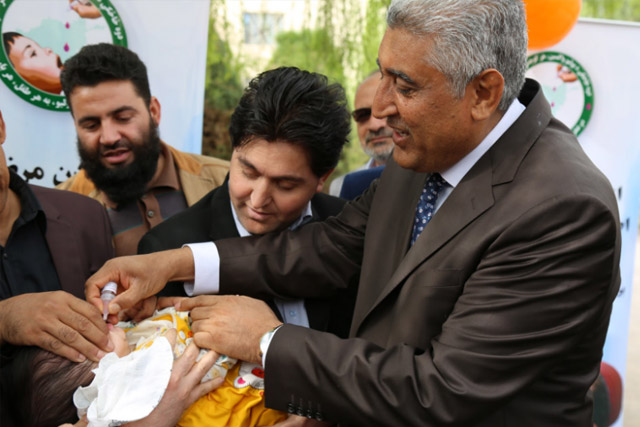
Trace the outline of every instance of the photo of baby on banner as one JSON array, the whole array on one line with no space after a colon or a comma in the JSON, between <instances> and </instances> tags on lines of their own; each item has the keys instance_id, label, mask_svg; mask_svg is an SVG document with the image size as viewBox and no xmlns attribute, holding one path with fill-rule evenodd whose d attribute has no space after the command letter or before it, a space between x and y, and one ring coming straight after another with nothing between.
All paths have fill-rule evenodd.
<instances>
[{"instance_id":1,"label":"photo of baby on banner","mask_svg":"<svg viewBox=\"0 0 640 427\"><path fill-rule=\"evenodd\" d=\"M30 103L45 108L63 111L68 111L60 82L60 74L66 60L80 50L84 45L105 42L126 46L126 38L122 24L116 10L108 1L74 0L6 0L0 3L0 30L2 34L2 48L0 52L0 77L10 90Z\"/></svg>"}]
</instances>

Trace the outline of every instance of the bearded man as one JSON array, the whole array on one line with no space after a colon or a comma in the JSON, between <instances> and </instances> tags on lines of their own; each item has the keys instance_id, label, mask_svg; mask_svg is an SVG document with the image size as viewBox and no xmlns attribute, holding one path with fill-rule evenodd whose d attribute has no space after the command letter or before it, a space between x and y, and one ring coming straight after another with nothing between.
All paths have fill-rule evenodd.
<instances>
[{"instance_id":1,"label":"bearded man","mask_svg":"<svg viewBox=\"0 0 640 427\"><path fill-rule=\"evenodd\" d=\"M180 152L159 139L158 131L161 115L161 107L157 98L151 96L145 65L135 53L123 47L103 43L84 47L66 62L60 79L73 117L78 139L78 150L81 161L79 172L57 187L98 199L106 208L112 225L116 256L135 254L140 239L146 232L166 219L192 205L210 191L223 183L229 167L228 162L216 158Z\"/></svg>"}]
</instances>

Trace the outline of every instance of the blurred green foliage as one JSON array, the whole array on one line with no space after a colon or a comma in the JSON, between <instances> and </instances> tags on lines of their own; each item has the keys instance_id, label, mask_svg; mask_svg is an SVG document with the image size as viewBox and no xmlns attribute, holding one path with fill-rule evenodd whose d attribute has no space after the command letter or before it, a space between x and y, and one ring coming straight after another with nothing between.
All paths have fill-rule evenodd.
<instances>
[{"instance_id":1,"label":"blurred green foliage","mask_svg":"<svg viewBox=\"0 0 640 427\"><path fill-rule=\"evenodd\" d=\"M583 17L587 17L628 21L640 21L640 0L583 0L582 4L581 15Z\"/></svg>"},{"instance_id":2,"label":"blurred green foliage","mask_svg":"<svg viewBox=\"0 0 640 427\"><path fill-rule=\"evenodd\" d=\"M345 72L343 64L343 51L335 46L326 29L304 29L300 31L281 32L276 38L277 44L268 68L275 68L281 66L292 66L326 75L333 81L345 85Z\"/></svg>"},{"instance_id":3,"label":"blurred green foliage","mask_svg":"<svg viewBox=\"0 0 640 427\"><path fill-rule=\"evenodd\" d=\"M236 57L235 59L227 41L221 39L216 30L211 26L209 30L207 53L207 67L205 79L205 101L208 106L222 110L228 110L234 108L242 94L243 88L240 77L242 74L242 65Z\"/></svg>"},{"instance_id":4,"label":"blurred green foliage","mask_svg":"<svg viewBox=\"0 0 640 427\"><path fill-rule=\"evenodd\" d=\"M275 49L266 69L281 66L294 66L326 75L331 81L341 83L346 91L350 108L358 82L376 68L377 50L384 32L386 10L391 0L319 0L317 18L303 17L303 30L282 32L277 36ZM231 149L225 147L229 138L222 133L227 129L230 114L242 93L243 86L252 77L246 73L247 66L253 59L234 54L228 43L230 27L226 13L226 0L211 0L211 22L207 55L207 67L205 87L205 119L203 135L203 153L229 159ZM365 162L367 158L360 147L354 127L349 143L344 149L334 176L352 170Z\"/></svg>"}]
</instances>

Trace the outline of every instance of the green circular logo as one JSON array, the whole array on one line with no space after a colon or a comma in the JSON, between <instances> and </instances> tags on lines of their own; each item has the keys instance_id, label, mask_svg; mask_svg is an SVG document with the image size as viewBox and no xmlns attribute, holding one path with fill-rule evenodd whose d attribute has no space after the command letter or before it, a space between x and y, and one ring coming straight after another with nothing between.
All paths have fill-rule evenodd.
<instances>
[{"instance_id":1,"label":"green circular logo","mask_svg":"<svg viewBox=\"0 0 640 427\"><path fill-rule=\"evenodd\" d=\"M76 0L71 3L67 0L50 0L34 9L34 4L26 0L0 0L0 31L3 37L3 43L0 49L0 79L15 94L29 103L42 108L55 111L70 111L60 85L59 74L65 60L79 51L83 45L101 42L107 42L126 47L127 39L123 23L117 11L109 0Z\"/></svg>"},{"instance_id":2,"label":"green circular logo","mask_svg":"<svg viewBox=\"0 0 640 427\"><path fill-rule=\"evenodd\" d=\"M549 102L554 116L571 128L576 137L582 132L588 124L594 108L594 99L593 86L589 75L578 61L566 54L553 51L545 51L536 53L528 57L527 64L529 70L527 74L536 79L541 85L546 98Z\"/></svg>"}]
</instances>

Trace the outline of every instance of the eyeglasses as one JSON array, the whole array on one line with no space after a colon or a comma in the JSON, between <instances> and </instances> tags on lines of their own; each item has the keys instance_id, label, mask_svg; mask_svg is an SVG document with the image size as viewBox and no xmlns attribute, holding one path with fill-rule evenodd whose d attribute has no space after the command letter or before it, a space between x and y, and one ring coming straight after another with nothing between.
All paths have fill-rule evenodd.
<instances>
[{"instance_id":1,"label":"eyeglasses","mask_svg":"<svg viewBox=\"0 0 640 427\"><path fill-rule=\"evenodd\" d=\"M371 108L359 108L352 112L352 115L354 119L357 123L364 123L368 121L370 119L372 111Z\"/></svg>"}]
</instances>

